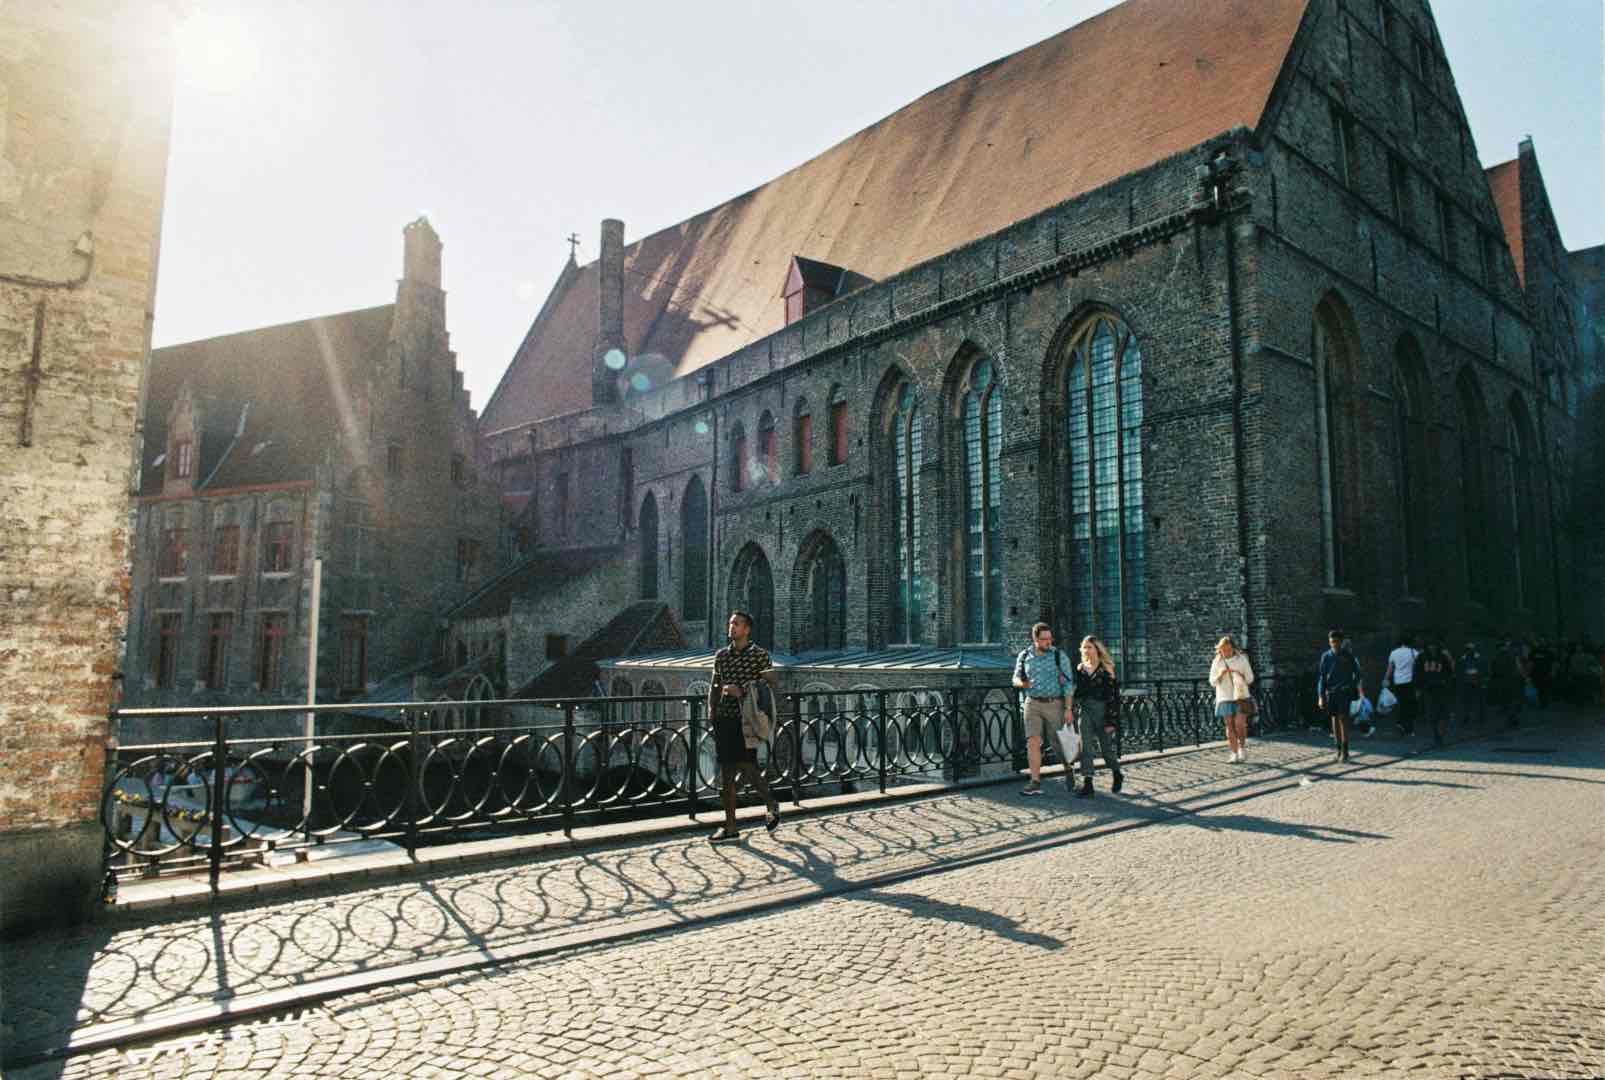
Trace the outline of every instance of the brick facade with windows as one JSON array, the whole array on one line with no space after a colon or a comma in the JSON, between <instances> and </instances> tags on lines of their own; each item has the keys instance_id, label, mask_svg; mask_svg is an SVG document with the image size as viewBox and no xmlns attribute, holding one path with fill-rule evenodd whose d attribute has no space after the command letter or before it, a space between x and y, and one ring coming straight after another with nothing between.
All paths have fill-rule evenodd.
<instances>
[{"instance_id":1,"label":"brick facade with windows","mask_svg":"<svg viewBox=\"0 0 1605 1080\"><path fill-rule=\"evenodd\" d=\"M145 458L136 527L127 701L141 706L305 701L313 566L323 558L317 690L319 701L350 699L441 655L437 618L471 589L505 543L499 498L492 485L480 483L484 452L445 330L439 239L421 219L404 229L405 269L394 304L154 350L147 401ZM130 722L123 738L176 737L187 732ZM188 445L194 455L191 475L181 477L171 464L176 448ZM167 611L184 616L173 644L161 631ZM217 627L227 625L226 663L219 663Z\"/></svg>"},{"instance_id":2,"label":"brick facade with windows","mask_svg":"<svg viewBox=\"0 0 1605 1080\"><path fill-rule=\"evenodd\" d=\"M1063 640L1098 633L1128 676L1198 676L1225 631L1246 642L1263 671L1304 672L1331 624L1354 633L1363 655L1381 657L1401 629L1435 627L1454 637L1576 632L1552 515L1538 494L1565 466L1573 420L1547 396L1533 357L1543 349L1426 3L1226 0L1185 6L1135 0L931 94L744 198L583 267L568 266L486 408L494 466L530 492L524 522L544 548L613 546L674 607L693 646L720 644L729 607L771 611L782 650L880 649L895 643L1008 655L1046 618ZM607 499L566 512L560 523L545 508L554 483L609 492L626 453L647 536ZM939 207L884 179L948 135ZM864 271L854 288L808 300L799 251ZM626 281L622 312L596 304L623 281L687 266L674 306ZM751 456L746 433L775 431L782 472L735 469ZM827 203L831 228L789 212L849 181L853 206ZM600 372L586 348L596 334L621 342L627 366ZM551 604L582 584L547 580L532 586ZM1118 71L1141 84L1108 98L1100 77Z\"/></svg>"}]
</instances>

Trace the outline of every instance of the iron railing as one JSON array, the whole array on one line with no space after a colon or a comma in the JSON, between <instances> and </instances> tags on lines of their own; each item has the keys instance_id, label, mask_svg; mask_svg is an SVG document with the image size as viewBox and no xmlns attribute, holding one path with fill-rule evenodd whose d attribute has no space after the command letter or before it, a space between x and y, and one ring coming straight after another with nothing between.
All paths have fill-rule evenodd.
<instances>
[{"instance_id":1,"label":"iron railing","mask_svg":"<svg viewBox=\"0 0 1605 1080\"><path fill-rule=\"evenodd\" d=\"M702 695L398 703L381 705L261 706L220 709L128 709L114 713L113 720L204 722L209 738L119 746L111 758L100 809L107 840L108 880L206 870L215 889L222 869L296 858L366 841L389 841L413 853L422 845L518 829L560 828L569 835L577 824L715 808L718 796L713 737ZM777 695L777 724L758 757L777 793L790 800L916 781L948 781L1024 767L1025 749L1017 694L1006 685L964 688L800 692ZM1123 754L1219 739L1211 688L1202 680L1156 680L1125 688L1119 741ZM1254 727L1262 734L1303 726L1289 685L1266 677L1255 687L1261 710ZM362 728L357 733L260 734L269 728L296 732L309 712L325 727Z\"/></svg>"}]
</instances>

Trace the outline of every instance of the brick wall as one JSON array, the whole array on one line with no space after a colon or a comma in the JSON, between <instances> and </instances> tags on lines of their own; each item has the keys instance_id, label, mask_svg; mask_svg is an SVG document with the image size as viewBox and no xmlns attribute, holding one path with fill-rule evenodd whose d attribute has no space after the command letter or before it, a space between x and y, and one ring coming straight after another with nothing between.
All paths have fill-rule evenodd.
<instances>
[{"instance_id":1,"label":"brick wall","mask_svg":"<svg viewBox=\"0 0 1605 1080\"><path fill-rule=\"evenodd\" d=\"M125 620L132 450L154 289L171 104L173 12L164 4L41 2L0 8L0 353L8 357L0 401L0 638L0 930L10 934L36 921L72 919L90 910L98 883L100 832L96 819L110 706ZM37 357L36 394L18 369Z\"/></svg>"}]
</instances>

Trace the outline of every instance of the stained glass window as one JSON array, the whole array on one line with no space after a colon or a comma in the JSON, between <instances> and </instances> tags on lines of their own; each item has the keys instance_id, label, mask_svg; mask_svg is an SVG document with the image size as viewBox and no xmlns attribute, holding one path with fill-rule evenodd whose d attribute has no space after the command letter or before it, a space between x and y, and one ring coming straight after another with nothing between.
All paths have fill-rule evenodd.
<instances>
[{"instance_id":1,"label":"stained glass window","mask_svg":"<svg viewBox=\"0 0 1605 1080\"><path fill-rule=\"evenodd\" d=\"M923 520L917 488L919 464L923 454L923 425L913 387L905 382L896 392L890 433L895 479L894 538L893 549L896 565L891 638L898 643L922 643L922 620L925 571L923 545Z\"/></svg>"},{"instance_id":2,"label":"stained glass window","mask_svg":"<svg viewBox=\"0 0 1605 1080\"><path fill-rule=\"evenodd\" d=\"M1143 494L1142 424L1143 420L1142 359L1139 346L1125 325L1108 315L1098 315L1074 336L1067 368L1066 431L1068 458L1069 597L1075 631L1095 633L1109 648L1126 679L1146 676L1148 599Z\"/></svg>"},{"instance_id":3,"label":"stained glass window","mask_svg":"<svg viewBox=\"0 0 1605 1080\"><path fill-rule=\"evenodd\" d=\"M965 614L963 639L967 642L1002 641L1001 506L1001 455L1002 401L989 360L980 359L972 366L962 406L965 465Z\"/></svg>"}]
</instances>

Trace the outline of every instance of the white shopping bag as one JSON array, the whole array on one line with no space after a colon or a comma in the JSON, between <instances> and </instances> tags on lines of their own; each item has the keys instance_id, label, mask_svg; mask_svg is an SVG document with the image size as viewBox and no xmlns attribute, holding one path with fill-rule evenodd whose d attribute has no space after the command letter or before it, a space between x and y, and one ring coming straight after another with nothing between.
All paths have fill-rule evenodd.
<instances>
[{"instance_id":1,"label":"white shopping bag","mask_svg":"<svg viewBox=\"0 0 1605 1080\"><path fill-rule=\"evenodd\" d=\"M1063 762L1067 768L1072 767L1074 762L1081 756L1081 741L1078 729L1075 724L1063 724L1056 730L1056 735L1061 752Z\"/></svg>"},{"instance_id":2,"label":"white shopping bag","mask_svg":"<svg viewBox=\"0 0 1605 1080\"><path fill-rule=\"evenodd\" d=\"M1398 700L1392 689L1383 686L1379 694L1376 706L1376 711L1383 714L1391 713L1398 705Z\"/></svg>"}]
</instances>

